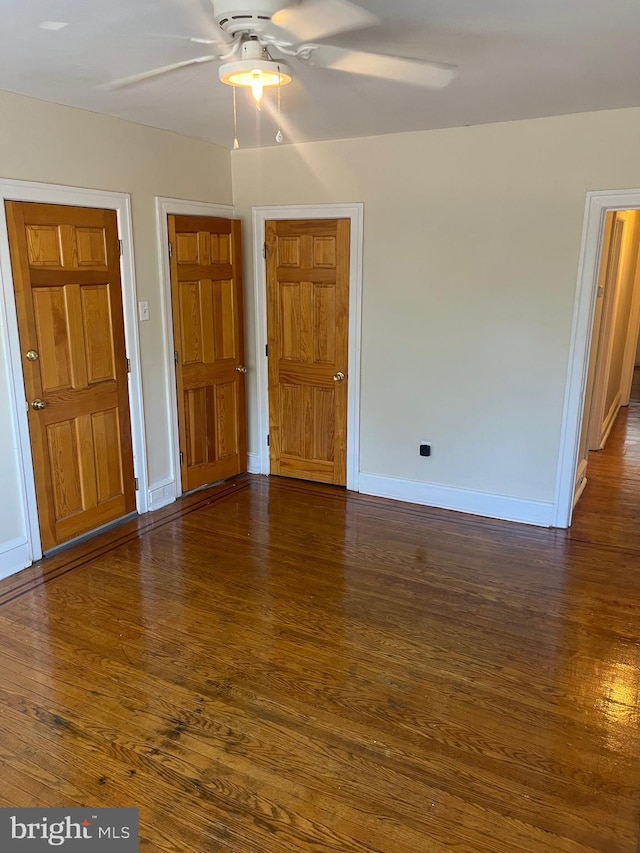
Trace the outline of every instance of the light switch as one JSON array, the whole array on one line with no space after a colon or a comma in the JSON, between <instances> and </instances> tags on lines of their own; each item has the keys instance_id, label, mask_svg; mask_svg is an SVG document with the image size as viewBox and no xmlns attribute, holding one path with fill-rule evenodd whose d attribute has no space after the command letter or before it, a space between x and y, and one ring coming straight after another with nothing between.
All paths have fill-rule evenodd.
<instances>
[{"instance_id":1,"label":"light switch","mask_svg":"<svg viewBox=\"0 0 640 853\"><path fill-rule=\"evenodd\" d=\"M148 301L138 301L139 321L142 322L150 320L149 311L149 305Z\"/></svg>"}]
</instances>

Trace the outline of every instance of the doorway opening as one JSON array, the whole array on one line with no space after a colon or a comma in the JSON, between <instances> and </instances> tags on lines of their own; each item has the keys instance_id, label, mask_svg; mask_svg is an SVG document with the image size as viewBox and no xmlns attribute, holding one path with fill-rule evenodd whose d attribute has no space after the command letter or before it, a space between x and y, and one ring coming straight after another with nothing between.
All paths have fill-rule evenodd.
<instances>
[{"instance_id":1,"label":"doorway opening","mask_svg":"<svg viewBox=\"0 0 640 853\"><path fill-rule=\"evenodd\" d=\"M147 511L147 473L139 347L136 319L136 297L130 203L128 194L9 180L1 180L0 185L0 266L3 296L0 306L0 320L6 331L6 362L9 366L11 403L9 417L16 440L15 455L19 477L19 493L16 497L20 519L20 537L15 540L21 547L19 560L14 560L11 571L28 565L42 556L43 544L40 529L33 456L26 407L24 365L30 362L21 347L14 291L14 281L4 205L6 201L114 211L117 228L117 236L123 246L119 262L122 286L121 297L125 351L130 371L126 374L133 469L137 484L133 509L141 514ZM89 228L80 235L81 255L93 252L98 244L98 235ZM99 302L101 294L96 290L89 295ZM89 298L84 303L88 312L93 301ZM104 476L101 483L109 493Z\"/></svg>"},{"instance_id":2,"label":"doorway opening","mask_svg":"<svg viewBox=\"0 0 640 853\"><path fill-rule=\"evenodd\" d=\"M169 214L168 221L175 374L182 492L187 493L246 471L246 436L244 348L241 239L241 220L200 216Z\"/></svg>"},{"instance_id":3,"label":"doorway opening","mask_svg":"<svg viewBox=\"0 0 640 853\"><path fill-rule=\"evenodd\" d=\"M169 216L209 217L233 220L236 211L233 206L194 201L169 197L156 197L156 210L158 261L162 281L163 301L163 323L165 362L165 393L170 415L170 426L168 438L170 463L169 476L164 480L153 484L149 494L149 510L156 510L173 502L183 494L182 470L185 459L184 451L181 451L180 427L178 413L178 397L176 381L176 344L173 321L174 308L172 298L171 269L171 260L168 249L170 241L169 232Z\"/></svg>"},{"instance_id":4,"label":"doorway opening","mask_svg":"<svg viewBox=\"0 0 640 853\"><path fill-rule=\"evenodd\" d=\"M574 507L578 502L587 484L588 464L593 453L604 451L613 427L622 408L629 406L632 393L634 370L638 361L638 341L640 325L640 280L638 258L640 243L640 210L612 211L606 214L590 347L584 406L581 429Z\"/></svg>"},{"instance_id":5,"label":"doorway opening","mask_svg":"<svg viewBox=\"0 0 640 853\"><path fill-rule=\"evenodd\" d=\"M265 245L267 280L267 356L269 367L269 430L270 474L346 486L346 446L348 371L348 327L350 223L348 219L269 220L266 224Z\"/></svg>"},{"instance_id":6,"label":"doorway opening","mask_svg":"<svg viewBox=\"0 0 640 853\"><path fill-rule=\"evenodd\" d=\"M635 392L634 373L639 357L640 307L640 191L620 191L612 193L592 193L588 194L575 310L556 494L555 527L570 527L574 510L588 486L590 463L598 456L597 470L601 472L610 455L612 459L620 452L620 412L633 417L635 408L628 408ZM611 434L616 435L615 446L606 451Z\"/></svg>"},{"instance_id":7,"label":"doorway opening","mask_svg":"<svg viewBox=\"0 0 640 853\"><path fill-rule=\"evenodd\" d=\"M267 265L265 260L266 222L317 220L348 220L350 236L348 274L348 347L346 375L348 379L346 394L346 489L359 491L359 420L360 398L360 362L363 224L363 205L358 203L298 206L268 206L253 208L253 219L256 326L258 425L258 445L250 456L252 473L270 474L271 465L269 439L270 418L267 337ZM329 378L332 385L342 382L337 369ZM320 255L328 249L328 243L321 243L318 248Z\"/></svg>"},{"instance_id":8,"label":"doorway opening","mask_svg":"<svg viewBox=\"0 0 640 853\"><path fill-rule=\"evenodd\" d=\"M127 364L116 214L113 210L7 201L5 205L26 399L41 545L45 554L70 541L130 515L136 507Z\"/></svg>"}]
</instances>

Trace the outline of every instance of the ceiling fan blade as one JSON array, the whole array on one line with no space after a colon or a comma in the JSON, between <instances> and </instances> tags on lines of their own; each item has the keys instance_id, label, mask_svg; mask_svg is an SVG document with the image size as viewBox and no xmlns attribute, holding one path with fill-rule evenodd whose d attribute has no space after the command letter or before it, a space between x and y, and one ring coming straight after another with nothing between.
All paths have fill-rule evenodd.
<instances>
[{"instance_id":1,"label":"ceiling fan blade","mask_svg":"<svg viewBox=\"0 0 640 853\"><path fill-rule=\"evenodd\" d=\"M206 28L201 35L193 36L175 33L161 32L154 31L144 34L150 38L164 41L183 42L187 42L204 45L213 45L222 49L228 49L230 43L230 39L225 39L223 31L217 32L210 28Z\"/></svg>"},{"instance_id":2,"label":"ceiling fan blade","mask_svg":"<svg viewBox=\"0 0 640 853\"><path fill-rule=\"evenodd\" d=\"M204 63L218 59L218 55L205 55L164 66L109 82L100 88L110 89L110 90L122 88L183 68L193 65Z\"/></svg>"},{"instance_id":3,"label":"ceiling fan blade","mask_svg":"<svg viewBox=\"0 0 640 853\"><path fill-rule=\"evenodd\" d=\"M304 0L300 4L282 9L272 16L272 23L294 38L297 43L318 40L334 34L372 26L378 23L378 18L371 13L347 0Z\"/></svg>"},{"instance_id":4,"label":"ceiling fan blade","mask_svg":"<svg viewBox=\"0 0 640 853\"><path fill-rule=\"evenodd\" d=\"M437 89L447 86L455 78L456 66L393 56L351 50L328 45L321 45L314 49L308 60L309 64L341 71L391 80L408 84Z\"/></svg>"},{"instance_id":5,"label":"ceiling fan blade","mask_svg":"<svg viewBox=\"0 0 640 853\"><path fill-rule=\"evenodd\" d=\"M220 40L211 38L181 35L152 32L146 35L150 38L160 40L178 42L186 42L203 45L227 47L227 43Z\"/></svg>"}]
</instances>

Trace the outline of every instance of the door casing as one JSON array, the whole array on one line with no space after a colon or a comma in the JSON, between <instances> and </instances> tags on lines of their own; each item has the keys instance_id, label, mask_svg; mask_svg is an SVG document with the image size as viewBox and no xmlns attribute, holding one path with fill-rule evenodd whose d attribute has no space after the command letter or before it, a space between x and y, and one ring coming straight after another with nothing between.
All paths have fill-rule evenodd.
<instances>
[{"instance_id":1,"label":"door casing","mask_svg":"<svg viewBox=\"0 0 640 853\"><path fill-rule=\"evenodd\" d=\"M253 236L253 259L255 288L256 360L259 444L258 453L248 455L249 472L269 475L270 468L267 438L269 430L269 406L267 361L265 354L267 339L266 272L263 254L265 235L265 225L268 220L309 219L349 219L351 224L350 245L348 375L349 379L347 407L347 469L346 486L348 490L359 491L360 395L362 286L363 224L364 205L360 203L347 204L327 204L296 206L279 205L254 207L252 212Z\"/></svg>"},{"instance_id":2,"label":"door casing","mask_svg":"<svg viewBox=\"0 0 640 853\"><path fill-rule=\"evenodd\" d=\"M169 240L167 218L169 214L234 218L236 209L232 206L192 201L167 197L156 197L156 211L158 242L158 260L162 283L163 297L163 311L162 326L164 334L165 364L165 394L169 404L170 414L170 426L168 438L171 467L168 478L161 483L154 483L155 489L162 489L162 494L154 500L151 509L157 509L171 502L182 495L178 414L174 362L175 345L173 331L173 313L172 309L170 264L167 248Z\"/></svg>"},{"instance_id":3,"label":"door casing","mask_svg":"<svg viewBox=\"0 0 640 853\"><path fill-rule=\"evenodd\" d=\"M30 561L38 560L42 555L29 431L25 406L26 399L14 293L14 287L4 204L4 200L78 206L116 210L119 238L122 242L121 275L126 352L131 364L129 376L129 398L135 477L139 480L136 495L136 510L141 514L147 511L147 468L139 342L137 322L137 305L130 198L129 194L5 179L0 179L0 276L2 280L2 299L0 303L0 323L6 328L6 358L10 373L11 416L14 432L17 437L21 492L19 496L26 530L28 557Z\"/></svg>"}]
</instances>

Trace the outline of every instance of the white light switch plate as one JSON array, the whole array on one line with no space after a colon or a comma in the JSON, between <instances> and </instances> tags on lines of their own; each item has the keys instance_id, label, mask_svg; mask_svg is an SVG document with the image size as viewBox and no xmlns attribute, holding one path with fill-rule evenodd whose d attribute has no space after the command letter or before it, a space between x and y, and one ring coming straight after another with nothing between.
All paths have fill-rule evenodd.
<instances>
[{"instance_id":1,"label":"white light switch plate","mask_svg":"<svg viewBox=\"0 0 640 853\"><path fill-rule=\"evenodd\" d=\"M149 305L148 301L138 301L139 322L147 321L150 319L149 310Z\"/></svg>"}]
</instances>

